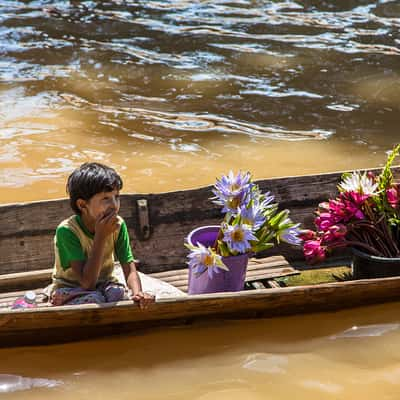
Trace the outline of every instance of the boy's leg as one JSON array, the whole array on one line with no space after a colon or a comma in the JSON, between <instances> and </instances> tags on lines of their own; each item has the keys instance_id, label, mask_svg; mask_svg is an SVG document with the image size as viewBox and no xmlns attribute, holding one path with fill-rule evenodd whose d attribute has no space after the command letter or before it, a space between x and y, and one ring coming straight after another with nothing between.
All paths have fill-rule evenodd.
<instances>
[{"instance_id":1,"label":"boy's leg","mask_svg":"<svg viewBox=\"0 0 400 400\"><path fill-rule=\"evenodd\" d=\"M100 291L87 291L80 288L57 288L53 293L50 300L51 304L55 306L77 304L83 304L94 303L98 304L100 303L104 303L106 300Z\"/></svg>"},{"instance_id":2,"label":"boy's leg","mask_svg":"<svg viewBox=\"0 0 400 400\"><path fill-rule=\"evenodd\" d=\"M101 288L101 292L104 296L106 302L115 302L123 300L125 296L126 291L125 286L117 283L112 282L104 284Z\"/></svg>"},{"instance_id":3,"label":"boy's leg","mask_svg":"<svg viewBox=\"0 0 400 400\"><path fill-rule=\"evenodd\" d=\"M91 304L93 303L98 304L105 303L106 301L105 297L98 291L92 291L91 293L77 297L67 303L69 305L87 304Z\"/></svg>"}]
</instances>

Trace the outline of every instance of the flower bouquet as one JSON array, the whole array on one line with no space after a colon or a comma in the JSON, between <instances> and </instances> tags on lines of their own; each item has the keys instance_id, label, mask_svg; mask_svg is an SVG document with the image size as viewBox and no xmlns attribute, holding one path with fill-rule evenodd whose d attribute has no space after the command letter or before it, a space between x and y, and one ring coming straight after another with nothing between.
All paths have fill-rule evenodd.
<instances>
[{"instance_id":1,"label":"flower bouquet","mask_svg":"<svg viewBox=\"0 0 400 400\"><path fill-rule=\"evenodd\" d=\"M394 149L388 157L387 161L380 174L376 176L371 172L355 172L343 174L341 181L338 186L339 195L335 198L319 204L315 220L316 231L304 231L301 235L303 241L303 250L306 260L313 262L323 261L335 248L352 247L357 254L364 253L370 256L369 258L400 258L400 184L395 181L391 169L394 160L400 151L400 143Z\"/></svg>"},{"instance_id":2,"label":"flower bouquet","mask_svg":"<svg viewBox=\"0 0 400 400\"><path fill-rule=\"evenodd\" d=\"M189 272L189 294L237 290L243 290L246 269L249 256L268 249L282 241L297 245L301 244L299 224L295 224L290 218L288 210L279 210L272 194L261 192L257 184L253 183L249 172L244 173L240 172L236 175L231 171L228 175L218 179L212 191L215 196L211 200L222 207L223 219L221 225L203 227L192 231L188 238L186 246L191 250L188 256ZM239 283L227 284L230 274L238 274ZM202 288L195 287L198 282L202 282Z\"/></svg>"}]
</instances>

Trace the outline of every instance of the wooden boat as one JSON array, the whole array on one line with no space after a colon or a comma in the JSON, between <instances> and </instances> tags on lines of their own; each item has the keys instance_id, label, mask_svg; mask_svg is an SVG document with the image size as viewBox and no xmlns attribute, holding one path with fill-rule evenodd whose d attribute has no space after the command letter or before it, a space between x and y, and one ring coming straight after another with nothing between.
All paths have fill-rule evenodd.
<instances>
[{"instance_id":1,"label":"wooden boat","mask_svg":"<svg viewBox=\"0 0 400 400\"><path fill-rule=\"evenodd\" d=\"M305 264L300 250L286 246L272 249L265 259L252 261L247 278L257 289L231 293L210 294L161 299L144 312L130 300L111 304L51 307L44 303L35 309L12 310L7 306L27 288L33 288L40 294L42 289L50 280L50 272L53 262L53 237L55 228L59 222L71 214L68 199L57 200L0 206L0 346L46 344L84 339L102 335L134 332L138 329L171 324L186 324L192 321L233 318L257 318L335 310L397 300L400 295L400 277L340 282L294 287L278 287L272 278L298 272L293 267L300 269L308 268ZM187 284L186 251L183 245L184 238L194 227L219 223L221 218L220 209L210 202L211 187L159 194L130 194L121 196L121 214L127 222L135 254L141 261L141 272L152 274L184 289ZM282 208L290 208L293 220L303 223L305 227L312 227L313 212L318 203L335 194L341 173L323 174L262 180L257 182L262 190L274 193ZM395 168L395 174L400 174L400 168Z\"/></svg>"}]
</instances>

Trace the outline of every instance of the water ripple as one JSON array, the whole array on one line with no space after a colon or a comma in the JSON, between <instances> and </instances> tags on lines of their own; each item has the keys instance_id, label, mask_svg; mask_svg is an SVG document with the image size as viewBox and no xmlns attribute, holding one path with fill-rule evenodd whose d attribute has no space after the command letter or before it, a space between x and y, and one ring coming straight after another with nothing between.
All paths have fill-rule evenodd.
<instances>
[{"instance_id":1,"label":"water ripple","mask_svg":"<svg viewBox=\"0 0 400 400\"><path fill-rule=\"evenodd\" d=\"M18 375L14 375L0 374L0 393L8 393L18 391L22 391L31 389L36 388L53 388L59 386L64 382L61 381L53 380L37 378L33 378L23 377Z\"/></svg>"},{"instance_id":2,"label":"water ripple","mask_svg":"<svg viewBox=\"0 0 400 400\"><path fill-rule=\"evenodd\" d=\"M306 2L293 1L213 0L164 0L128 2L121 0L91 1L0 1L0 139L2 146L0 160L9 177L27 175L34 181L41 174L49 177L64 173L62 166L70 167L66 160L109 158L106 148L117 150L122 164L131 158L137 143L141 148L145 173L151 175L153 148L179 153L200 154L209 159L222 156L213 146L241 148L246 155L246 146L259 145L260 160L269 149L263 146L287 146L278 142L313 141L324 147L324 142L335 143L337 154L351 142L355 152L362 146L383 155L398 137L397 117L399 108L400 7L396 1ZM31 166L28 161L33 146L46 148L58 141L58 154L48 154ZM79 148L80 138L87 148Z\"/></svg>"},{"instance_id":3,"label":"water ripple","mask_svg":"<svg viewBox=\"0 0 400 400\"><path fill-rule=\"evenodd\" d=\"M177 131L200 132L216 132L224 134L242 134L257 138L273 139L294 141L315 139L320 140L329 138L335 132L328 130L317 129L305 130L299 130L287 129L276 125L270 126L239 121L225 116L202 113L168 112L132 107L128 107L98 106L92 103L91 106L98 111L107 114L120 116L122 113L127 117L131 114L136 120L140 119L153 126L157 126ZM64 95L63 98L76 107L80 107L91 103L83 99L68 95Z\"/></svg>"}]
</instances>

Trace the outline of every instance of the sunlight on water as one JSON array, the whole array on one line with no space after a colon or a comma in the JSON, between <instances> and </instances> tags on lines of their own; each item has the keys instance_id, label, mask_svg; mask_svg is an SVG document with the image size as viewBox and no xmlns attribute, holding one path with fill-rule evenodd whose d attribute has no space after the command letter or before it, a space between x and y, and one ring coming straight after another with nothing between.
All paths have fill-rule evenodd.
<instances>
[{"instance_id":1,"label":"sunlight on water","mask_svg":"<svg viewBox=\"0 0 400 400\"><path fill-rule=\"evenodd\" d=\"M399 78L398 69L400 12L395 2L366 3L352 1L345 5L316 3L311 6L289 1L253 3L246 0L229 3L222 1L196 3L172 0L165 2L78 2L72 1L38 2L0 2L0 139L2 143L0 150L0 203L65 197L64 181L72 169L85 161L96 160L111 164L122 173L127 192L156 192L182 189L211 184L218 175L229 170L248 169L258 178L323 172L382 165L388 151L398 140Z\"/></svg>"}]
</instances>

